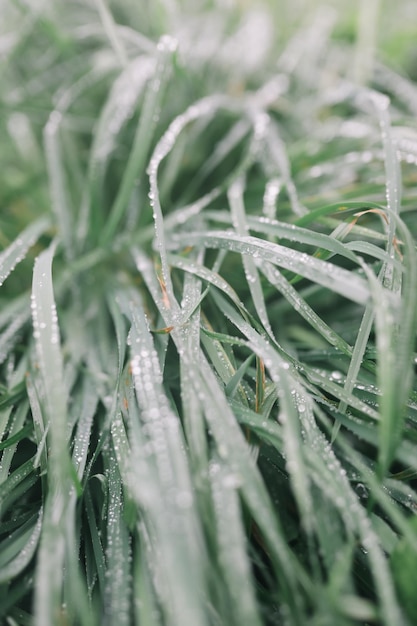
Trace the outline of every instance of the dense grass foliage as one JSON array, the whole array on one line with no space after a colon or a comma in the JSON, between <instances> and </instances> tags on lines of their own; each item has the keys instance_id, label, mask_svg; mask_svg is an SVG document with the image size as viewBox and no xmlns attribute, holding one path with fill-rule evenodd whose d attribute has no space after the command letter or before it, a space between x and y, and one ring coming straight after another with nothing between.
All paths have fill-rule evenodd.
<instances>
[{"instance_id":1,"label":"dense grass foliage","mask_svg":"<svg viewBox=\"0 0 417 626\"><path fill-rule=\"evenodd\" d=\"M417 394L415 341L417 306L417 174L416 3L281 1L260 3L224 1L47 0L38 3L2 0L0 44L0 287L0 623L9 625L284 626L416 625L415 581L417 566Z\"/></svg>"}]
</instances>

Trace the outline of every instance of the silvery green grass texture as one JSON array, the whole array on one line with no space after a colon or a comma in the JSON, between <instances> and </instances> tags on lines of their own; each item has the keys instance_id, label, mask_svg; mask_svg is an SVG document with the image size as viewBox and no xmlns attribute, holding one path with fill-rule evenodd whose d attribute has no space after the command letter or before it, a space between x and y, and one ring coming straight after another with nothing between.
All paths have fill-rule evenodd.
<instances>
[{"instance_id":1,"label":"silvery green grass texture","mask_svg":"<svg viewBox=\"0 0 417 626\"><path fill-rule=\"evenodd\" d=\"M0 0L0 623L9 626L343 626L364 625L409 626L416 624L415 577L417 567L417 386L416 382L417 238L417 10L415 1L204 0Z\"/></svg>"}]
</instances>

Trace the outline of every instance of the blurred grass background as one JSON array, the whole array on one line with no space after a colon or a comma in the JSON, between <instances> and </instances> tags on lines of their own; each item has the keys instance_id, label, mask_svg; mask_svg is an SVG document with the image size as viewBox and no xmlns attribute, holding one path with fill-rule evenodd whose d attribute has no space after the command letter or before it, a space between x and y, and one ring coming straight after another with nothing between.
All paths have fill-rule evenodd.
<instances>
[{"instance_id":1,"label":"blurred grass background","mask_svg":"<svg viewBox=\"0 0 417 626\"><path fill-rule=\"evenodd\" d=\"M0 0L0 618L5 625L123 625L169 626L415 624L414 575L417 566L416 493L417 454L416 319L417 6L415 2L283 0L274 1L48 1Z\"/></svg>"}]
</instances>

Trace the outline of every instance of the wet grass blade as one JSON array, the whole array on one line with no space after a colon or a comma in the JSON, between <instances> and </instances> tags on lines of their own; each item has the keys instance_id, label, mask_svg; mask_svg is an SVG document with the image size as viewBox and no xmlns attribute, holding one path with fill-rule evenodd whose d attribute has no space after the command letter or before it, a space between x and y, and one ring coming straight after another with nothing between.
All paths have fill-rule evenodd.
<instances>
[{"instance_id":1,"label":"wet grass blade","mask_svg":"<svg viewBox=\"0 0 417 626\"><path fill-rule=\"evenodd\" d=\"M366 303L369 297L369 288L364 279L339 267L311 256L286 247L249 236L241 236L233 234L218 232L198 233L188 233L187 236L177 235L173 238L173 245L182 246L187 241L188 245L197 243L210 248L226 250L237 252L243 255L249 255L273 263L309 279L338 293L349 299L362 304Z\"/></svg>"},{"instance_id":2,"label":"wet grass blade","mask_svg":"<svg viewBox=\"0 0 417 626\"><path fill-rule=\"evenodd\" d=\"M167 36L161 39L158 45L158 54L156 68L150 81L141 113L130 156L115 200L101 238L102 243L106 244L112 237L128 205L136 180L140 177L145 167L150 145L155 128L171 64L176 45L175 40Z\"/></svg>"},{"instance_id":3,"label":"wet grass blade","mask_svg":"<svg viewBox=\"0 0 417 626\"><path fill-rule=\"evenodd\" d=\"M61 591L65 550L65 532L67 501L73 480L67 444L68 440L67 421L67 391L64 383L63 364L57 315L52 282L52 262L54 251L54 246L40 255L36 260L33 277L32 302L32 313L36 351L45 394L45 412L49 429L50 454L49 459L49 487L45 502L45 507L37 569L37 581L35 595L35 623L43 626L54 625L61 611Z\"/></svg>"},{"instance_id":4,"label":"wet grass blade","mask_svg":"<svg viewBox=\"0 0 417 626\"><path fill-rule=\"evenodd\" d=\"M136 11L132 2L117 3L98 0L88 3L4 3L0 35L0 425L0 622L13 626L114 625L174 626L374 624L408 626L414 621L412 580L417 551L415 526L417 454L416 326L417 322L416 195L415 189L417 92L412 65L414 0L386 4L376 25L376 1L362 2L362 26L354 44L356 8L346 0L325 8L319 0L256 3L199 1L192 3L156 0ZM348 80L355 55L365 54L358 85ZM390 59L391 71L377 59Z\"/></svg>"},{"instance_id":5,"label":"wet grass blade","mask_svg":"<svg viewBox=\"0 0 417 626\"><path fill-rule=\"evenodd\" d=\"M110 454L108 472L109 500L107 530L107 546L106 553L107 569L106 600L104 623L110 625L116 621L123 626L130 624L130 586L125 583L130 577L131 554L128 531L123 516L122 484L118 472L115 455Z\"/></svg>"},{"instance_id":6,"label":"wet grass blade","mask_svg":"<svg viewBox=\"0 0 417 626\"><path fill-rule=\"evenodd\" d=\"M33 223L25 229L13 243L0 253L0 287L16 266L19 263L24 259L28 251L36 242L39 238L49 227L50 223L48 218L41 218L41 219Z\"/></svg>"},{"instance_id":7,"label":"wet grass blade","mask_svg":"<svg viewBox=\"0 0 417 626\"><path fill-rule=\"evenodd\" d=\"M249 626L257 626L262 623L254 595L249 561L245 546L246 542L237 492L238 482L227 466L213 459L210 468L210 475L217 530L216 534L218 543L218 556L226 582L230 590L230 601L235 604L231 606L231 614L242 624Z\"/></svg>"},{"instance_id":8,"label":"wet grass blade","mask_svg":"<svg viewBox=\"0 0 417 626\"><path fill-rule=\"evenodd\" d=\"M273 333L268 316L262 288L256 265L253 259L249 255L244 255L242 259L249 288L254 303L260 320L268 334L273 337ZM231 216L238 234L245 236L248 234L243 196L244 188L244 181L241 177L230 188L228 194L228 198L231 210Z\"/></svg>"},{"instance_id":9,"label":"wet grass blade","mask_svg":"<svg viewBox=\"0 0 417 626\"><path fill-rule=\"evenodd\" d=\"M16 548L12 545L8 547L13 548L14 557L7 562L0 564L0 584L10 580L14 578L24 570L33 557L37 548L42 524L42 508L34 525L30 527L27 534L22 537L22 526L19 530L19 541L13 541L17 544ZM6 556L5 547L3 542L2 553L3 558Z\"/></svg>"}]
</instances>

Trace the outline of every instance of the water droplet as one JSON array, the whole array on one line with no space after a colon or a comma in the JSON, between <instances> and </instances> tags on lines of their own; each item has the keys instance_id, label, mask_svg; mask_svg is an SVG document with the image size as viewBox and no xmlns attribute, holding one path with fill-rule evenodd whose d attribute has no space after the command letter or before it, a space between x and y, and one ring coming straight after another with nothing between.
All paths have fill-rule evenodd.
<instances>
[{"instance_id":1,"label":"water droplet","mask_svg":"<svg viewBox=\"0 0 417 626\"><path fill-rule=\"evenodd\" d=\"M331 374L331 379L337 381L341 381L343 377L342 373L339 371L333 371Z\"/></svg>"}]
</instances>

